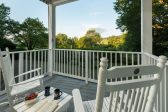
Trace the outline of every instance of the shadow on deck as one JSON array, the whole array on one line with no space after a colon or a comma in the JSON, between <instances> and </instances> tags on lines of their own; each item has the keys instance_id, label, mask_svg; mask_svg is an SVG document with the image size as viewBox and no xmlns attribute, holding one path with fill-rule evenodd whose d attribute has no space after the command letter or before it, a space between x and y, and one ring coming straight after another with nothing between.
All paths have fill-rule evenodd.
<instances>
[{"instance_id":1,"label":"shadow on deck","mask_svg":"<svg viewBox=\"0 0 168 112\"><path fill-rule=\"evenodd\" d=\"M66 77L54 74L52 77L46 77L44 81L44 86L50 86L61 89L62 91L72 95L72 90L76 88L80 89L81 94L82 98L83 101L90 100L91 100L95 99L96 95L96 93L97 85L94 83L89 82L88 84L84 83L86 82L78 79L77 79ZM9 112L9 108L8 106L4 106L6 107L0 108L0 112ZM70 109L69 107L68 112L73 112L74 110L73 101L71 105L70 103ZM5 101L4 98L5 100L6 95L2 95L4 96L0 96L0 102Z\"/></svg>"}]
</instances>

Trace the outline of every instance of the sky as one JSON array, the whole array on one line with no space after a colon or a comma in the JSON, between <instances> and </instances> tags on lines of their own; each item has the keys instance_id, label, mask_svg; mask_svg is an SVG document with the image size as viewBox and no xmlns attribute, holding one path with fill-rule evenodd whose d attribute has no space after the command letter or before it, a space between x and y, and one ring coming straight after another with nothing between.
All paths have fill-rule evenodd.
<instances>
[{"instance_id":1,"label":"sky","mask_svg":"<svg viewBox=\"0 0 168 112\"><path fill-rule=\"evenodd\" d=\"M80 37L84 35L88 29L96 29L96 31L100 33L102 37L105 37L115 35L119 35L123 33L118 29L117 30L116 20L118 17L118 15L113 8L114 8L114 4L115 0L80 0L78 1L66 4L59 6L56 7L56 34L60 33L64 33L71 37L76 37L74 36ZM48 6L40 1L38 0L0 0L0 4L3 3L7 6L11 8L11 12L10 17L15 20L19 21L21 23L27 18L29 17L34 18L39 18L40 21L42 21L45 27L48 27Z\"/></svg>"}]
</instances>

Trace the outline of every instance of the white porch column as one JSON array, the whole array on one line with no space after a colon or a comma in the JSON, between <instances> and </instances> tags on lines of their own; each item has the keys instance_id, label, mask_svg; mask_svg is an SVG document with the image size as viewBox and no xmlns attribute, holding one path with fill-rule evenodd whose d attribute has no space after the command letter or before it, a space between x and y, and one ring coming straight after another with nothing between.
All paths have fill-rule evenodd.
<instances>
[{"instance_id":1,"label":"white porch column","mask_svg":"<svg viewBox=\"0 0 168 112\"><path fill-rule=\"evenodd\" d=\"M145 52L152 53L152 0L141 0L141 52Z\"/></svg>"},{"instance_id":2,"label":"white porch column","mask_svg":"<svg viewBox=\"0 0 168 112\"><path fill-rule=\"evenodd\" d=\"M52 59L53 57L53 50L55 47L55 5L51 4L48 4L48 27L49 41L48 45L49 45L48 61L48 71L50 76L52 76L53 68L52 64L53 65Z\"/></svg>"}]
</instances>

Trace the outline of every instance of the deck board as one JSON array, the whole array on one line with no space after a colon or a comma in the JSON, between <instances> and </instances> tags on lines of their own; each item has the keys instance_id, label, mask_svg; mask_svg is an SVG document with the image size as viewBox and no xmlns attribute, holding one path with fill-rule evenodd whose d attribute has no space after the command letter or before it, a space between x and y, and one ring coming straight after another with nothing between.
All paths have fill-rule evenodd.
<instances>
[{"instance_id":1,"label":"deck board","mask_svg":"<svg viewBox=\"0 0 168 112\"><path fill-rule=\"evenodd\" d=\"M94 83L89 82L88 84L84 83L86 82L78 79L76 79L67 77L54 74L53 74L52 78L50 77L46 77L44 81L44 86L50 86L61 89L64 93L65 92L69 94L72 94L72 90L76 88L80 89L83 102L84 101L91 100L95 99L96 95L96 89L97 85ZM10 107L6 106L2 108L0 108L0 112L9 112L9 108ZM72 104L71 103L69 110L68 108L68 112L72 112L74 111L73 102L71 102ZM0 96L0 99L3 99L4 99L5 96L4 94L4 96ZM40 89L35 89L38 90ZM2 102L1 100L0 101L1 102ZM4 101L6 100L2 100Z\"/></svg>"}]
</instances>

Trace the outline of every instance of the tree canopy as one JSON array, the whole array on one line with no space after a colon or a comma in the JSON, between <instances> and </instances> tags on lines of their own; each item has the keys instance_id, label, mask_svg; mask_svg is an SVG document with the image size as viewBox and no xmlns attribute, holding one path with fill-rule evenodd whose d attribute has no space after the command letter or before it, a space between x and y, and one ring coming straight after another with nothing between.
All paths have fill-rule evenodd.
<instances>
[{"instance_id":1,"label":"tree canopy","mask_svg":"<svg viewBox=\"0 0 168 112\"><path fill-rule=\"evenodd\" d=\"M73 47L71 46L72 44L72 40L68 38L69 37L65 34L60 33L56 35L56 48L69 48Z\"/></svg>"},{"instance_id":2,"label":"tree canopy","mask_svg":"<svg viewBox=\"0 0 168 112\"><path fill-rule=\"evenodd\" d=\"M18 24L20 24L16 21L12 20L9 16L10 12L10 8L5 6L4 4L0 4L0 48L3 49L6 47L9 47L11 49L15 49L15 46L12 41L9 40L9 38L11 38L13 34L14 34L18 31L17 27L18 29Z\"/></svg>"},{"instance_id":3,"label":"tree canopy","mask_svg":"<svg viewBox=\"0 0 168 112\"><path fill-rule=\"evenodd\" d=\"M34 18L28 18L21 24L20 25L20 30L18 35L16 36L15 37L15 42L21 47L25 48L29 50L31 50L35 48L42 48L47 47L47 43L48 37L47 30L44 26L42 22L40 22L38 18L32 19Z\"/></svg>"},{"instance_id":4,"label":"tree canopy","mask_svg":"<svg viewBox=\"0 0 168 112\"><path fill-rule=\"evenodd\" d=\"M163 54L168 56L168 51L167 53L168 49L168 1L164 0L159 0L161 1L155 0L153 0L153 19L152 17L153 23L153 50L154 54L159 55Z\"/></svg>"},{"instance_id":5,"label":"tree canopy","mask_svg":"<svg viewBox=\"0 0 168 112\"><path fill-rule=\"evenodd\" d=\"M117 18L116 23L119 29L123 32L127 32L126 39L125 37L125 42L123 46L124 50L131 51L140 51L141 45L141 0L116 0L114 8L115 10L119 15L118 20Z\"/></svg>"}]
</instances>

